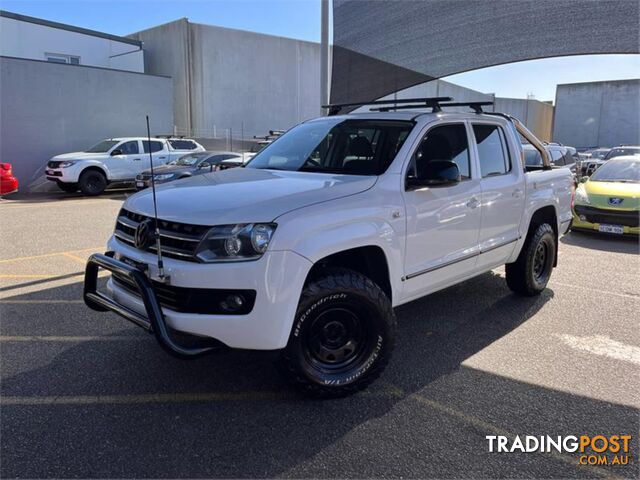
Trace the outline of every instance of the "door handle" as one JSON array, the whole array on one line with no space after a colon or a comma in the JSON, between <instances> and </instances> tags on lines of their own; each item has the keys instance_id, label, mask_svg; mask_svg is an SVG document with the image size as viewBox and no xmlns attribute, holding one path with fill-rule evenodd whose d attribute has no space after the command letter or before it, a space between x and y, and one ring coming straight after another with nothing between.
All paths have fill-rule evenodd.
<instances>
[{"instance_id":1,"label":"door handle","mask_svg":"<svg viewBox=\"0 0 640 480\"><path fill-rule=\"evenodd\" d=\"M518 198L523 194L523 190L519 188L517 188L512 192L512 196L516 198Z\"/></svg>"},{"instance_id":2,"label":"door handle","mask_svg":"<svg viewBox=\"0 0 640 480\"><path fill-rule=\"evenodd\" d=\"M142 159L140 158L135 158L132 160L136 161L140 161Z\"/></svg>"},{"instance_id":3,"label":"door handle","mask_svg":"<svg viewBox=\"0 0 640 480\"><path fill-rule=\"evenodd\" d=\"M476 197L472 197L466 204L468 208L474 209L478 207L479 203L478 199Z\"/></svg>"},{"instance_id":4,"label":"door handle","mask_svg":"<svg viewBox=\"0 0 640 480\"><path fill-rule=\"evenodd\" d=\"M158 157L158 159L163 160L167 158L166 156L160 156L162 157Z\"/></svg>"}]
</instances>

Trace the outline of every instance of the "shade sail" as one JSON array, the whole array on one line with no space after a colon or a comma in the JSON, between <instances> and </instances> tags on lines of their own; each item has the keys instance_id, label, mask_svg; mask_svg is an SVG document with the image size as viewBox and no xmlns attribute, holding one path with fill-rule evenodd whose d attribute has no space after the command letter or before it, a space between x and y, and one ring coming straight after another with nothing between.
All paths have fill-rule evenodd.
<instances>
[{"instance_id":1,"label":"shade sail","mask_svg":"<svg viewBox=\"0 0 640 480\"><path fill-rule=\"evenodd\" d=\"M590 54L640 53L640 0L425 0L419 1L333 0L333 23L334 39L331 82L331 103L369 101L410 86L457 73L512 62L556 56Z\"/></svg>"}]
</instances>

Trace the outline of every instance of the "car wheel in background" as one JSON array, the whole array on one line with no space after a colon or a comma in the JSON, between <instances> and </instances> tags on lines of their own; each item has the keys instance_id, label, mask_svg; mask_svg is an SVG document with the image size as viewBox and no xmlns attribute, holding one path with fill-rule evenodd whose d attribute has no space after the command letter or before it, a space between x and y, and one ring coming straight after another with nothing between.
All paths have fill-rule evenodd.
<instances>
[{"instance_id":1,"label":"car wheel in background","mask_svg":"<svg viewBox=\"0 0 640 480\"><path fill-rule=\"evenodd\" d=\"M82 193L89 196L93 196L101 194L106 189L107 181L104 174L96 170L85 170L80 176L78 185Z\"/></svg>"},{"instance_id":2,"label":"car wheel in background","mask_svg":"<svg viewBox=\"0 0 640 480\"><path fill-rule=\"evenodd\" d=\"M543 223L530 232L516 262L506 265L506 279L508 287L513 291L522 295L531 296L540 294L546 287L552 272L557 250L557 245L555 233L549 224Z\"/></svg>"},{"instance_id":3,"label":"car wheel in background","mask_svg":"<svg viewBox=\"0 0 640 480\"><path fill-rule=\"evenodd\" d=\"M56 183L59 189L65 192L69 193L73 193L77 191L78 189L78 184L74 183L66 183L59 181L56 182Z\"/></svg>"}]
</instances>

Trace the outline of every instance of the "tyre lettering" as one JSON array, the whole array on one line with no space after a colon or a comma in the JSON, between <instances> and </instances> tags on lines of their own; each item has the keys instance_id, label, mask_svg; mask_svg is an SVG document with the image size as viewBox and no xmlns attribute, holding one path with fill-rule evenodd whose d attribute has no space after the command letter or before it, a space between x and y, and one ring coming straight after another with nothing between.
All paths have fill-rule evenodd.
<instances>
[{"instance_id":1,"label":"tyre lettering","mask_svg":"<svg viewBox=\"0 0 640 480\"><path fill-rule=\"evenodd\" d=\"M343 299L347 297L347 295L343 293L333 294L322 298L309 307L299 318L293 333L295 337L298 337L303 324L307 317L311 314L313 310L320 306L324 303L331 300Z\"/></svg>"}]
</instances>

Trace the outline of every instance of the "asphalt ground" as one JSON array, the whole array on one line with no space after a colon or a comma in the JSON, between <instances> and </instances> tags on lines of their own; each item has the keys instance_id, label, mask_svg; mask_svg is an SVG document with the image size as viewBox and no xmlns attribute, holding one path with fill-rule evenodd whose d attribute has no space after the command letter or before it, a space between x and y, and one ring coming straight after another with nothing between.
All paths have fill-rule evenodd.
<instances>
[{"instance_id":1,"label":"asphalt ground","mask_svg":"<svg viewBox=\"0 0 640 480\"><path fill-rule=\"evenodd\" d=\"M507 289L500 269L397 309L399 328L396 349L386 372L366 391L346 399L322 401L303 399L278 376L270 352L229 351L190 361L179 361L165 354L149 335L114 314L91 312L81 301L83 263L91 252L103 251L125 194L113 193L101 198L57 195L0 202L0 414L0 477L5 478L127 478L278 477L355 478L639 478L638 447L640 392L640 264L638 240L572 233L561 239L559 264L546 291L537 298L518 298ZM512 442L516 435L633 435L629 466L582 466L577 453L490 453L486 435L507 435Z\"/></svg>"}]
</instances>

